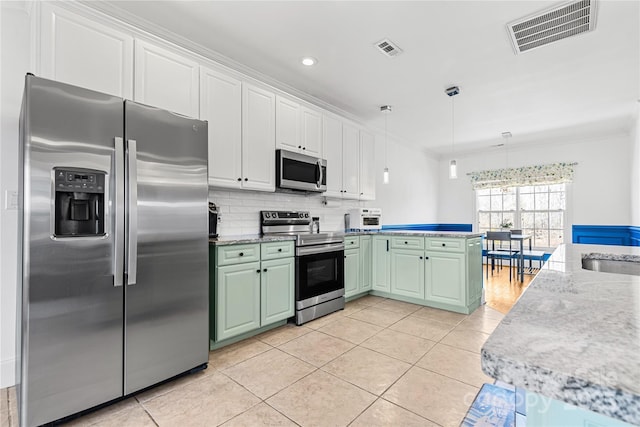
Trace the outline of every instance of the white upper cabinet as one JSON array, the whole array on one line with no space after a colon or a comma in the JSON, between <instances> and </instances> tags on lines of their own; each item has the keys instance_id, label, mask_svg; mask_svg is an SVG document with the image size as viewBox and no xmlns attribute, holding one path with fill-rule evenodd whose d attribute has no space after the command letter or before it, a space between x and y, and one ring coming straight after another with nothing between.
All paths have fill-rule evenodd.
<instances>
[{"instance_id":1,"label":"white upper cabinet","mask_svg":"<svg viewBox=\"0 0 640 427\"><path fill-rule=\"evenodd\" d=\"M303 152L310 155L322 158L322 134L323 130L322 125L322 115L319 111L303 106L301 108L301 140Z\"/></svg>"},{"instance_id":2,"label":"white upper cabinet","mask_svg":"<svg viewBox=\"0 0 640 427\"><path fill-rule=\"evenodd\" d=\"M342 192L343 198L354 199L359 199L360 194L359 187L359 136L359 129L349 123L343 123L342 153L343 163L343 187Z\"/></svg>"},{"instance_id":3,"label":"white upper cabinet","mask_svg":"<svg viewBox=\"0 0 640 427\"><path fill-rule=\"evenodd\" d=\"M243 188L266 191L275 191L275 95L270 91L245 83L242 88L242 139L243 143L242 154Z\"/></svg>"},{"instance_id":4,"label":"white upper cabinet","mask_svg":"<svg viewBox=\"0 0 640 427\"><path fill-rule=\"evenodd\" d=\"M134 101L157 107L191 117L199 117L199 64L191 59L164 48L136 39L135 44L135 82Z\"/></svg>"},{"instance_id":5,"label":"white upper cabinet","mask_svg":"<svg viewBox=\"0 0 640 427\"><path fill-rule=\"evenodd\" d=\"M324 157L327 162L327 191L323 194L328 197L334 197L338 198L342 197L342 122L339 118L325 114L323 117L323 147Z\"/></svg>"},{"instance_id":6,"label":"white upper cabinet","mask_svg":"<svg viewBox=\"0 0 640 427\"><path fill-rule=\"evenodd\" d=\"M322 114L318 111L308 107L288 98L278 95L276 98L276 142L277 148L314 156L321 157L322 151Z\"/></svg>"},{"instance_id":7,"label":"white upper cabinet","mask_svg":"<svg viewBox=\"0 0 640 427\"><path fill-rule=\"evenodd\" d=\"M362 200L375 200L375 137L371 134L362 130L360 132L360 154L359 177L359 183L360 191L359 198Z\"/></svg>"},{"instance_id":8,"label":"white upper cabinet","mask_svg":"<svg viewBox=\"0 0 640 427\"><path fill-rule=\"evenodd\" d=\"M296 102L284 97L278 95L276 98L276 142L277 148L293 151L301 151L302 147L300 127L300 105Z\"/></svg>"},{"instance_id":9,"label":"white upper cabinet","mask_svg":"<svg viewBox=\"0 0 640 427\"><path fill-rule=\"evenodd\" d=\"M242 141L241 137L242 97L242 81L205 67L201 67L200 74L201 91L200 96L200 119L208 121L208 168L209 184L213 186L232 188L242 188Z\"/></svg>"},{"instance_id":10,"label":"white upper cabinet","mask_svg":"<svg viewBox=\"0 0 640 427\"><path fill-rule=\"evenodd\" d=\"M133 94L133 37L129 35L43 1L41 10L40 53L40 76L117 96L131 99Z\"/></svg>"}]
</instances>

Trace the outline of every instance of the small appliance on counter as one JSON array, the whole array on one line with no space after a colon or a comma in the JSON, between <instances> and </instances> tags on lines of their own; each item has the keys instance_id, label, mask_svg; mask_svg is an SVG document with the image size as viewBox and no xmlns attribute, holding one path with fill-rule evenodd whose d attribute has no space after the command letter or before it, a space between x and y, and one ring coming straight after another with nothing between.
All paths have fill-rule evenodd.
<instances>
[{"instance_id":1,"label":"small appliance on counter","mask_svg":"<svg viewBox=\"0 0 640 427\"><path fill-rule=\"evenodd\" d=\"M345 230L380 230L382 226L381 213L381 208L355 208L350 210L345 216Z\"/></svg>"},{"instance_id":2,"label":"small appliance on counter","mask_svg":"<svg viewBox=\"0 0 640 427\"><path fill-rule=\"evenodd\" d=\"M320 224L319 217L312 217L311 228L311 233L320 233Z\"/></svg>"},{"instance_id":3,"label":"small appliance on counter","mask_svg":"<svg viewBox=\"0 0 640 427\"><path fill-rule=\"evenodd\" d=\"M218 212L216 204L212 202L208 202L209 222L209 238L218 238L217 230L218 216Z\"/></svg>"}]
</instances>

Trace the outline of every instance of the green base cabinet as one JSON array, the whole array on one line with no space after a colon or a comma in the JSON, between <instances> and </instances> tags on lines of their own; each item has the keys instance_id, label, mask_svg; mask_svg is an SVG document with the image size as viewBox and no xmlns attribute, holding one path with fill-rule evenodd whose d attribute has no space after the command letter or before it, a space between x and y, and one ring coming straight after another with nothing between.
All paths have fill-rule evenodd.
<instances>
[{"instance_id":1,"label":"green base cabinet","mask_svg":"<svg viewBox=\"0 0 640 427\"><path fill-rule=\"evenodd\" d=\"M390 251L390 236L373 236L372 241L372 253L371 272L372 290L383 292L390 292L391 273L390 264L391 266Z\"/></svg>"},{"instance_id":2,"label":"green base cabinet","mask_svg":"<svg viewBox=\"0 0 640 427\"><path fill-rule=\"evenodd\" d=\"M460 306L466 306L465 265L465 253L454 253L427 251L425 254L425 300L433 302L442 303Z\"/></svg>"},{"instance_id":3,"label":"green base cabinet","mask_svg":"<svg viewBox=\"0 0 640 427\"><path fill-rule=\"evenodd\" d=\"M294 258L285 258L265 261L261 263L262 270L261 277L261 304L260 317L261 325L264 326L277 321L287 319L294 315L294 293L295 267Z\"/></svg>"},{"instance_id":4,"label":"green base cabinet","mask_svg":"<svg viewBox=\"0 0 640 427\"><path fill-rule=\"evenodd\" d=\"M360 253L359 249L350 249L344 251L344 275L345 295L345 299L359 293L360 275Z\"/></svg>"},{"instance_id":5,"label":"green base cabinet","mask_svg":"<svg viewBox=\"0 0 640 427\"><path fill-rule=\"evenodd\" d=\"M364 292L371 290L372 286L372 236L360 236L360 291Z\"/></svg>"},{"instance_id":6,"label":"green base cabinet","mask_svg":"<svg viewBox=\"0 0 640 427\"><path fill-rule=\"evenodd\" d=\"M224 340L260 327L260 262L251 262L218 267L216 277L216 340Z\"/></svg>"},{"instance_id":7,"label":"green base cabinet","mask_svg":"<svg viewBox=\"0 0 640 427\"><path fill-rule=\"evenodd\" d=\"M424 251L408 249L393 249L391 252L391 293L393 294L421 299L425 298L425 286Z\"/></svg>"}]
</instances>

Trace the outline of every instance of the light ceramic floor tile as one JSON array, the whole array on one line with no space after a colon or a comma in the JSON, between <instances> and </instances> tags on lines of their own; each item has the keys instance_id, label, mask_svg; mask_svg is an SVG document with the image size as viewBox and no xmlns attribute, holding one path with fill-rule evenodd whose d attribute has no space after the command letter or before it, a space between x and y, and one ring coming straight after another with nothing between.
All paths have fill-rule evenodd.
<instances>
[{"instance_id":1,"label":"light ceramic floor tile","mask_svg":"<svg viewBox=\"0 0 640 427\"><path fill-rule=\"evenodd\" d=\"M387 427L391 426L414 427L437 427L437 424L431 422L426 419L383 399L378 399L349 426L352 427Z\"/></svg>"},{"instance_id":2,"label":"light ceramic floor tile","mask_svg":"<svg viewBox=\"0 0 640 427\"><path fill-rule=\"evenodd\" d=\"M487 376L482 372L480 364L480 354L449 346L439 343L428 352L416 365L423 368L479 388L485 383L493 384L493 379Z\"/></svg>"},{"instance_id":3,"label":"light ceramic floor tile","mask_svg":"<svg viewBox=\"0 0 640 427\"><path fill-rule=\"evenodd\" d=\"M485 341L488 339L489 335L478 331L469 330L456 328L452 331L444 338L440 341L444 344L478 353L480 353L482 347Z\"/></svg>"},{"instance_id":4,"label":"light ceramic floor tile","mask_svg":"<svg viewBox=\"0 0 640 427\"><path fill-rule=\"evenodd\" d=\"M426 418L431 421L444 426L459 426L467 411L479 390L474 387L418 367L413 367L383 395L383 398Z\"/></svg>"},{"instance_id":5,"label":"light ceramic floor tile","mask_svg":"<svg viewBox=\"0 0 640 427\"><path fill-rule=\"evenodd\" d=\"M383 329L378 326L357 320L346 317L344 317L323 327L319 331L356 344L359 344Z\"/></svg>"},{"instance_id":6,"label":"light ceramic floor tile","mask_svg":"<svg viewBox=\"0 0 640 427\"><path fill-rule=\"evenodd\" d=\"M374 306L387 300L387 298L380 297L371 295L366 295L356 300L355 301L368 306Z\"/></svg>"},{"instance_id":7,"label":"light ceramic floor tile","mask_svg":"<svg viewBox=\"0 0 640 427\"><path fill-rule=\"evenodd\" d=\"M8 391L5 387L0 390L0 426L10 426L9 404L9 400Z\"/></svg>"},{"instance_id":8,"label":"light ceramic floor tile","mask_svg":"<svg viewBox=\"0 0 640 427\"><path fill-rule=\"evenodd\" d=\"M356 347L323 367L323 370L377 395L382 393L411 367L411 365L365 348L360 347Z\"/></svg>"},{"instance_id":9,"label":"light ceramic floor tile","mask_svg":"<svg viewBox=\"0 0 640 427\"><path fill-rule=\"evenodd\" d=\"M136 406L120 411L115 414L106 416L97 420L96 424L92 424L92 427L153 427L157 425L141 405L137 404Z\"/></svg>"},{"instance_id":10,"label":"light ceramic floor tile","mask_svg":"<svg viewBox=\"0 0 640 427\"><path fill-rule=\"evenodd\" d=\"M362 343L361 346L365 347L412 364L416 362L430 349L435 345L435 342L426 339L396 331L385 329Z\"/></svg>"},{"instance_id":11,"label":"light ceramic floor tile","mask_svg":"<svg viewBox=\"0 0 640 427\"><path fill-rule=\"evenodd\" d=\"M253 338L250 338L213 351L209 353L209 366L218 370L222 370L262 353L271 349L272 347L264 343Z\"/></svg>"},{"instance_id":12,"label":"light ceramic floor tile","mask_svg":"<svg viewBox=\"0 0 640 427\"><path fill-rule=\"evenodd\" d=\"M221 373L217 372L210 376L205 377L184 387L143 403L145 408L159 426L213 426L218 425L244 412L260 402L258 398L226 376Z\"/></svg>"},{"instance_id":13,"label":"light ceramic floor tile","mask_svg":"<svg viewBox=\"0 0 640 427\"><path fill-rule=\"evenodd\" d=\"M469 315L472 317L488 317L492 318L496 320L501 320L506 316L499 311L492 308L485 304L486 305L482 305L472 313Z\"/></svg>"},{"instance_id":14,"label":"light ceramic floor tile","mask_svg":"<svg viewBox=\"0 0 640 427\"><path fill-rule=\"evenodd\" d=\"M302 426L346 426L368 407L377 398L372 394L367 392L334 376L322 371L316 371L267 400L268 404Z\"/></svg>"},{"instance_id":15,"label":"light ceramic floor tile","mask_svg":"<svg viewBox=\"0 0 640 427\"><path fill-rule=\"evenodd\" d=\"M290 323L274 329L254 337L260 341L275 347L312 331L312 329L302 326L297 326L294 324Z\"/></svg>"},{"instance_id":16,"label":"light ceramic floor tile","mask_svg":"<svg viewBox=\"0 0 640 427\"><path fill-rule=\"evenodd\" d=\"M496 319L489 316L470 316L458 324L456 328L458 330L465 329L479 331L484 333L491 334L495 329L501 321L501 320Z\"/></svg>"},{"instance_id":17,"label":"light ceramic floor tile","mask_svg":"<svg viewBox=\"0 0 640 427\"><path fill-rule=\"evenodd\" d=\"M376 308L400 313L405 314L410 314L415 312L421 308L422 306L406 302L399 301L390 299L387 299L376 305Z\"/></svg>"},{"instance_id":18,"label":"light ceramic floor tile","mask_svg":"<svg viewBox=\"0 0 640 427\"><path fill-rule=\"evenodd\" d=\"M278 347L280 349L296 357L317 367L322 366L354 347L354 344L320 332L315 331L290 341Z\"/></svg>"},{"instance_id":19,"label":"light ceramic floor tile","mask_svg":"<svg viewBox=\"0 0 640 427\"><path fill-rule=\"evenodd\" d=\"M135 398L133 397L122 401L115 403L104 408L74 419L65 424L65 426L71 426L76 427L93 425L100 422L107 422L111 419L116 418L120 412L131 413L135 416L135 409L138 408L144 412L144 410Z\"/></svg>"},{"instance_id":20,"label":"light ceramic floor tile","mask_svg":"<svg viewBox=\"0 0 640 427\"><path fill-rule=\"evenodd\" d=\"M454 327L450 324L438 321L411 315L390 326L391 329L434 341L439 341L449 333Z\"/></svg>"},{"instance_id":21,"label":"light ceramic floor tile","mask_svg":"<svg viewBox=\"0 0 640 427\"><path fill-rule=\"evenodd\" d=\"M259 426L282 427L294 427L298 425L296 424L269 406L264 403L261 403L223 424L224 427L242 427Z\"/></svg>"},{"instance_id":22,"label":"light ceramic floor tile","mask_svg":"<svg viewBox=\"0 0 640 427\"><path fill-rule=\"evenodd\" d=\"M8 394L9 416L10 421L12 427L18 427L18 411L17 404L16 387L12 386L7 389Z\"/></svg>"},{"instance_id":23,"label":"light ceramic floor tile","mask_svg":"<svg viewBox=\"0 0 640 427\"><path fill-rule=\"evenodd\" d=\"M278 349L273 349L238 364L223 371L223 373L231 378L260 398L265 399L281 390L315 370L316 367L300 360Z\"/></svg>"},{"instance_id":24,"label":"light ceramic floor tile","mask_svg":"<svg viewBox=\"0 0 640 427\"><path fill-rule=\"evenodd\" d=\"M304 324L304 326L312 329L317 330L344 317L344 314L342 310L335 312L319 318L312 321Z\"/></svg>"},{"instance_id":25,"label":"light ceramic floor tile","mask_svg":"<svg viewBox=\"0 0 640 427\"><path fill-rule=\"evenodd\" d=\"M140 394L136 395L136 399L140 402L144 402L150 400L159 396L181 388L191 383L207 376L213 375L217 370L210 368L191 374L188 374L168 382L156 386Z\"/></svg>"},{"instance_id":26,"label":"light ceramic floor tile","mask_svg":"<svg viewBox=\"0 0 640 427\"><path fill-rule=\"evenodd\" d=\"M411 315L437 321L455 326L469 316L467 315L429 307L423 307Z\"/></svg>"},{"instance_id":27,"label":"light ceramic floor tile","mask_svg":"<svg viewBox=\"0 0 640 427\"><path fill-rule=\"evenodd\" d=\"M360 311L353 313L349 317L386 328L406 316L406 314L384 310L379 309L377 305L372 307L368 307Z\"/></svg>"},{"instance_id":28,"label":"light ceramic floor tile","mask_svg":"<svg viewBox=\"0 0 640 427\"><path fill-rule=\"evenodd\" d=\"M344 310L342 310L342 315L347 316L364 309L365 308L369 307L369 305L363 304L357 300L346 303Z\"/></svg>"}]
</instances>

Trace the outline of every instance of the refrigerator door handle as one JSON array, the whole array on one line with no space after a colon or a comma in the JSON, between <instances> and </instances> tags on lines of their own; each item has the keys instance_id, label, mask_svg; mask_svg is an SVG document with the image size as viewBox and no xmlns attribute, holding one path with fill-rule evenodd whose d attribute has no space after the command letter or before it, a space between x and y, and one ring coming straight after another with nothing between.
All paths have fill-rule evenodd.
<instances>
[{"instance_id":1,"label":"refrigerator door handle","mask_svg":"<svg viewBox=\"0 0 640 427\"><path fill-rule=\"evenodd\" d=\"M127 285L133 285L136 283L137 269L137 145L136 140L127 140L128 154L127 155L128 187L128 223L127 268Z\"/></svg>"},{"instance_id":2,"label":"refrigerator door handle","mask_svg":"<svg viewBox=\"0 0 640 427\"><path fill-rule=\"evenodd\" d=\"M115 206L113 210L115 217L115 230L113 231L114 241L113 271L114 277L114 287L123 286L124 282L124 189L124 142L122 137L114 137L115 149L115 168L114 172L115 180Z\"/></svg>"}]
</instances>

